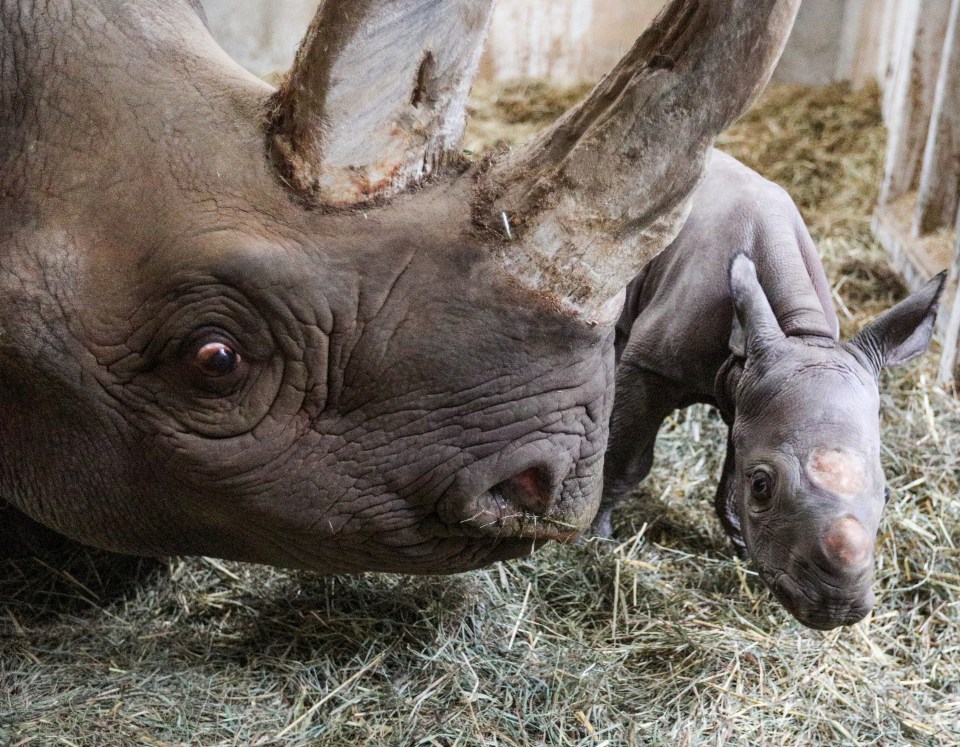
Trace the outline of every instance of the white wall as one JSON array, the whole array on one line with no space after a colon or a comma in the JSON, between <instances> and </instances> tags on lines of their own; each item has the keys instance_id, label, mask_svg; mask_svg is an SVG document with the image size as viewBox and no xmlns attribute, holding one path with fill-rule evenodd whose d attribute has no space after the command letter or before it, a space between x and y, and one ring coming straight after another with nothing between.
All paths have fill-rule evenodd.
<instances>
[{"instance_id":1,"label":"white wall","mask_svg":"<svg viewBox=\"0 0 960 747\"><path fill-rule=\"evenodd\" d=\"M262 77L285 70L291 65L297 45L304 34L320 0L201 0L211 32L224 49L240 64L255 74Z\"/></svg>"},{"instance_id":2,"label":"white wall","mask_svg":"<svg viewBox=\"0 0 960 747\"><path fill-rule=\"evenodd\" d=\"M507 79L521 77L547 78L563 83L595 80L612 67L661 8L666 0L498 0L480 73L482 79ZM261 77L284 69L291 63L296 46L320 0L202 0L213 35L238 62ZM795 28L774 79L818 85L849 76L858 35L850 31L862 23L861 15L879 12L886 0L803 0Z\"/></svg>"},{"instance_id":3,"label":"white wall","mask_svg":"<svg viewBox=\"0 0 960 747\"><path fill-rule=\"evenodd\" d=\"M849 4L848 0L802 0L795 25L774 75L774 80L815 85L825 85L846 76L847 71L840 70L845 12Z\"/></svg>"},{"instance_id":4,"label":"white wall","mask_svg":"<svg viewBox=\"0 0 960 747\"><path fill-rule=\"evenodd\" d=\"M489 79L544 78L563 83L573 83L596 80L613 67L664 5L663 0L498 0L481 66L480 77Z\"/></svg>"}]
</instances>

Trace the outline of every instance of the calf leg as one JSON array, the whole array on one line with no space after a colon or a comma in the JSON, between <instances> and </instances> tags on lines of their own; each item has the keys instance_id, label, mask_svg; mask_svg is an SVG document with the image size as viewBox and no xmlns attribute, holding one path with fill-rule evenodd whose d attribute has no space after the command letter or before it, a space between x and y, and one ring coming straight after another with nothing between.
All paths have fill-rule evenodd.
<instances>
[{"instance_id":1,"label":"calf leg","mask_svg":"<svg viewBox=\"0 0 960 747\"><path fill-rule=\"evenodd\" d=\"M605 455L603 491L599 510L593 522L593 530L596 536L609 537L612 533L611 517L613 509L648 475L652 465L656 436L664 419L682 404L685 393L673 382L649 371L623 363L617 368L615 399L610 425L609 444Z\"/></svg>"}]
</instances>

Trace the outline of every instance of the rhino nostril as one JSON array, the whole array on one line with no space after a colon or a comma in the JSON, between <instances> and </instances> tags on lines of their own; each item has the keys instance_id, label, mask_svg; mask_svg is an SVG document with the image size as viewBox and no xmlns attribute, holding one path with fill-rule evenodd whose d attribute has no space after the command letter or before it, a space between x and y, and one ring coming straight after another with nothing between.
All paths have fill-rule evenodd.
<instances>
[{"instance_id":1,"label":"rhino nostril","mask_svg":"<svg viewBox=\"0 0 960 747\"><path fill-rule=\"evenodd\" d=\"M545 515L556 501L555 491L548 474L545 470L539 467L531 467L516 474L495 486L491 491L499 494L507 501L521 510L538 515Z\"/></svg>"},{"instance_id":2,"label":"rhino nostril","mask_svg":"<svg viewBox=\"0 0 960 747\"><path fill-rule=\"evenodd\" d=\"M858 520L851 516L845 516L836 520L829 528L823 539L823 549L828 559L842 570L848 572L860 570L870 559L872 552L872 541L868 532Z\"/></svg>"}]
</instances>

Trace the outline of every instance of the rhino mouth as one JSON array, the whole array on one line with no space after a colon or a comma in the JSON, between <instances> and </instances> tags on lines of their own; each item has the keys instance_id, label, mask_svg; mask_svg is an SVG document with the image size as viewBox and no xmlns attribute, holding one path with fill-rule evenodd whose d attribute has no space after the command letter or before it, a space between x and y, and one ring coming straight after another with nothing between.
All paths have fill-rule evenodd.
<instances>
[{"instance_id":1,"label":"rhino mouth","mask_svg":"<svg viewBox=\"0 0 960 747\"><path fill-rule=\"evenodd\" d=\"M599 490L593 491L594 483L599 484L599 471L581 465L577 470L568 454L543 459L541 446L526 454L519 452L511 456L509 465L505 470L501 459L491 459L488 465L473 466L444 496L435 510L442 523L441 531L446 536L466 537L498 544L509 540L520 541L537 546L548 541L567 543L576 540L589 525L599 499Z\"/></svg>"},{"instance_id":2,"label":"rhino mouth","mask_svg":"<svg viewBox=\"0 0 960 747\"><path fill-rule=\"evenodd\" d=\"M811 590L809 583L805 584L797 581L784 571L766 572L760 571L760 577L776 598L793 617L808 628L824 631L857 623L870 612L874 604L874 596L868 585L865 591L859 588L847 590L824 582L818 586L829 591L823 593Z\"/></svg>"},{"instance_id":3,"label":"rhino mouth","mask_svg":"<svg viewBox=\"0 0 960 747\"><path fill-rule=\"evenodd\" d=\"M566 543L572 542L579 537L584 528L563 516L555 516L548 513L542 514L530 509L519 507L506 495L506 491L498 485L480 495L476 502L477 510L471 515L461 520L459 527L467 536L479 538L520 541L529 545L532 541L538 546L547 541Z\"/></svg>"}]
</instances>

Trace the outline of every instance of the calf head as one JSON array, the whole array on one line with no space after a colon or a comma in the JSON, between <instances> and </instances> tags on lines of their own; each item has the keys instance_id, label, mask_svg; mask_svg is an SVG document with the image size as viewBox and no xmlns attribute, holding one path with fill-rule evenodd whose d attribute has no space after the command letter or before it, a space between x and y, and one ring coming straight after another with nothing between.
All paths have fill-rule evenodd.
<instances>
[{"instance_id":1,"label":"calf head","mask_svg":"<svg viewBox=\"0 0 960 747\"><path fill-rule=\"evenodd\" d=\"M879 397L877 381L881 367L902 363L924 352L929 344L944 278L943 274L866 326L849 343L818 336L789 337L784 334L759 283L753 263L741 254L731 265L731 289L736 310L731 345L737 364L727 385L735 414L718 510L735 542L750 555L765 583L790 612L808 627L827 629L861 620L874 605L872 590L874 543L887 493L880 461Z\"/></svg>"},{"instance_id":2,"label":"calf head","mask_svg":"<svg viewBox=\"0 0 960 747\"><path fill-rule=\"evenodd\" d=\"M596 91L530 146L477 168L459 153L465 102L488 22L490 0L322 1L289 75L276 91L239 68L216 46L189 0L51 0L45 3L2 1L0 17L0 494L35 519L83 542L137 554L199 553L324 570L457 571L527 551L546 539L566 540L587 525L596 507L611 397L612 335L619 289L678 231L713 137L746 107L770 76L799 0L676 0Z\"/></svg>"}]
</instances>

